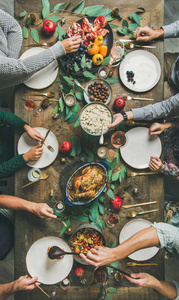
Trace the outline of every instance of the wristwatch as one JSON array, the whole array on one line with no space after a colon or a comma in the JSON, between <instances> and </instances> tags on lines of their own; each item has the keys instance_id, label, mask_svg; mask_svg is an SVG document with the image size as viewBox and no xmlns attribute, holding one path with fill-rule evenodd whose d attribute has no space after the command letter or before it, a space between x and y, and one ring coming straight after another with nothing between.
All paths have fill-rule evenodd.
<instances>
[{"instance_id":1,"label":"wristwatch","mask_svg":"<svg viewBox=\"0 0 179 300\"><path fill-rule=\"evenodd\" d=\"M127 121L128 120L128 116L127 116L126 112L122 111L121 114L123 115L124 121Z\"/></svg>"}]
</instances>

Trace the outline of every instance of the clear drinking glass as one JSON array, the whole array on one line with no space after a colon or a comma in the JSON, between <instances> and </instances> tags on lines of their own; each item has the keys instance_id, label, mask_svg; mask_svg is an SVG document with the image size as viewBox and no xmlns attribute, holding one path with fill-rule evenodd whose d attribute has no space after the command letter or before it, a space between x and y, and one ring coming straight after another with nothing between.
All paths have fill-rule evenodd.
<instances>
[{"instance_id":1,"label":"clear drinking glass","mask_svg":"<svg viewBox=\"0 0 179 300\"><path fill-rule=\"evenodd\" d=\"M116 131L112 136L111 139L111 144L114 145L112 146L116 148L120 148L122 147L126 144L127 140L126 135L124 132L120 131Z\"/></svg>"},{"instance_id":2,"label":"clear drinking glass","mask_svg":"<svg viewBox=\"0 0 179 300\"><path fill-rule=\"evenodd\" d=\"M109 216L107 221L106 224L108 228L113 228L119 221L119 216L117 214L113 213L112 212Z\"/></svg>"}]
</instances>

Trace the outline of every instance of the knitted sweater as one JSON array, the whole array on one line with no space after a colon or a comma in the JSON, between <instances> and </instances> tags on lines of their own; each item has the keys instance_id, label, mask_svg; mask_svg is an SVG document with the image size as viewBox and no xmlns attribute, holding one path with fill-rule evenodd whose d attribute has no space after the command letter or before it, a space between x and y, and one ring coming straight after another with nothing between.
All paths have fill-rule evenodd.
<instances>
[{"instance_id":1,"label":"knitted sweater","mask_svg":"<svg viewBox=\"0 0 179 300\"><path fill-rule=\"evenodd\" d=\"M65 54L65 50L61 42L58 41L56 44L40 53L24 59L18 59L22 43L22 34L21 27L13 17L1 10L0 11L0 89L14 86L24 82L29 78L35 73L48 65L58 57Z\"/></svg>"},{"instance_id":2,"label":"knitted sweater","mask_svg":"<svg viewBox=\"0 0 179 300\"><path fill-rule=\"evenodd\" d=\"M23 154L19 155L16 156L8 160L7 160L9 152L9 145L4 139L0 137L0 178L5 177L12 175L15 171L21 167L26 164L26 162L23 157ZM16 129L24 130L24 124L28 124L22 120L22 119L11 113L6 111L0 111L0 125L7 125L11 126Z\"/></svg>"}]
</instances>

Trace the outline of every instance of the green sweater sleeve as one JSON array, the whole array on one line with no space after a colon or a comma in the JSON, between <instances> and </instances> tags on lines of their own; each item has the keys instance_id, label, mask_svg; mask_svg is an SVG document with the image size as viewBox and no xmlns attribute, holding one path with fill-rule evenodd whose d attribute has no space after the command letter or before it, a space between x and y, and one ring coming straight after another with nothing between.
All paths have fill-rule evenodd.
<instances>
[{"instance_id":1,"label":"green sweater sleeve","mask_svg":"<svg viewBox=\"0 0 179 300\"><path fill-rule=\"evenodd\" d=\"M0 111L0 124L3 125L8 125L12 126L17 129L24 130L24 125L29 123L24 121L20 118L14 114L6 111Z\"/></svg>"},{"instance_id":2,"label":"green sweater sleeve","mask_svg":"<svg viewBox=\"0 0 179 300\"><path fill-rule=\"evenodd\" d=\"M20 168L24 165L26 164L26 162L23 157L23 154L19 155L17 155L11 159L7 161L0 164L0 178L8 177L9 176L13 174L16 170Z\"/></svg>"}]
</instances>

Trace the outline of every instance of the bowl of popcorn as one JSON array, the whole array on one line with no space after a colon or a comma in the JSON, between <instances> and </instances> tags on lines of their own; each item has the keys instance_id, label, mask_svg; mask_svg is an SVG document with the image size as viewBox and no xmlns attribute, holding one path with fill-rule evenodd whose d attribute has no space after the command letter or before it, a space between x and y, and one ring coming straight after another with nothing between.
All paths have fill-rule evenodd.
<instances>
[{"instance_id":1,"label":"bowl of popcorn","mask_svg":"<svg viewBox=\"0 0 179 300\"><path fill-rule=\"evenodd\" d=\"M113 116L112 112L110 108L104 104L100 102L96 102L94 103L90 103L85 106L82 110L80 114L80 124L83 130L87 133L93 136L100 136L102 132L102 127L104 135L108 130L108 125L112 123L113 121Z\"/></svg>"}]
</instances>

